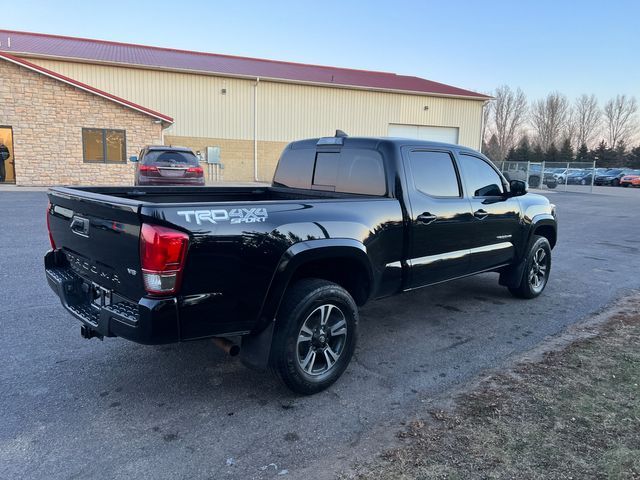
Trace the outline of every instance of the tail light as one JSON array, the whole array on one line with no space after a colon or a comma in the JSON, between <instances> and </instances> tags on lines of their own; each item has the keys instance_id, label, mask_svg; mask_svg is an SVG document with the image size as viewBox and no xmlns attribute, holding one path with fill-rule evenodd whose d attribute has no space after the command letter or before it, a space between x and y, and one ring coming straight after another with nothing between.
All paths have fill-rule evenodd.
<instances>
[{"instance_id":1,"label":"tail light","mask_svg":"<svg viewBox=\"0 0 640 480\"><path fill-rule=\"evenodd\" d=\"M157 172L158 170L159 169L155 166L151 165L140 165L139 167L139 171L142 172Z\"/></svg>"},{"instance_id":2,"label":"tail light","mask_svg":"<svg viewBox=\"0 0 640 480\"><path fill-rule=\"evenodd\" d=\"M145 289L150 295L164 295L176 293L179 289L187 252L189 239L188 235L182 232L165 227L143 224L141 229L140 244L140 250L141 264Z\"/></svg>"},{"instance_id":3,"label":"tail light","mask_svg":"<svg viewBox=\"0 0 640 480\"><path fill-rule=\"evenodd\" d=\"M55 242L52 236L50 225L50 217L52 209L52 205L49 201L47 208L46 215L46 221L49 239L51 247L51 248L55 250L56 248Z\"/></svg>"},{"instance_id":4,"label":"tail light","mask_svg":"<svg viewBox=\"0 0 640 480\"><path fill-rule=\"evenodd\" d=\"M189 167L187 170L188 173L193 173L199 176L203 175L203 168L200 166L196 166L198 167Z\"/></svg>"}]
</instances>

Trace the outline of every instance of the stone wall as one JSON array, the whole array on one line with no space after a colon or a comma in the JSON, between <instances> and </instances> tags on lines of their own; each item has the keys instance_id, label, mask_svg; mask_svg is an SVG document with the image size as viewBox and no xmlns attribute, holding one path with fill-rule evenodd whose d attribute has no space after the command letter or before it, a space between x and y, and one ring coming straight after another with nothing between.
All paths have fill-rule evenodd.
<instances>
[{"instance_id":1,"label":"stone wall","mask_svg":"<svg viewBox=\"0 0 640 480\"><path fill-rule=\"evenodd\" d=\"M208 146L220 146L220 155L224 168L222 172L224 181L233 182L249 182L254 180L254 142L250 140L241 140L195 137L175 136L165 135L165 144L179 146L190 147L194 152L201 151L204 160ZM258 180L262 182L270 182L283 149L287 144L286 142L264 141L258 141Z\"/></svg>"},{"instance_id":2,"label":"stone wall","mask_svg":"<svg viewBox=\"0 0 640 480\"><path fill-rule=\"evenodd\" d=\"M0 59L0 125L13 127L15 173L17 185L112 185L133 184L133 165L129 163L117 164L83 163L82 128L118 129L126 131L126 144L127 156L136 155L145 144L161 144L162 127L154 118L10 62Z\"/></svg>"}]
</instances>

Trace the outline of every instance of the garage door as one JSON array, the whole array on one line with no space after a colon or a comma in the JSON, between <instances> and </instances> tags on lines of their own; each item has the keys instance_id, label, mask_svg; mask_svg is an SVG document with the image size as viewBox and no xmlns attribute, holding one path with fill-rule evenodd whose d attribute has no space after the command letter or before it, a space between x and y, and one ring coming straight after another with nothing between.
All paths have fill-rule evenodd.
<instances>
[{"instance_id":1,"label":"garage door","mask_svg":"<svg viewBox=\"0 0 640 480\"><path fill-rule=\"evenodd\" d=\"M458 128L453 127L424 126L397 124L389 124L388 134L392 137L414 138L418 139L457 144L458 142Z\"/></svg>"}]
</instances>

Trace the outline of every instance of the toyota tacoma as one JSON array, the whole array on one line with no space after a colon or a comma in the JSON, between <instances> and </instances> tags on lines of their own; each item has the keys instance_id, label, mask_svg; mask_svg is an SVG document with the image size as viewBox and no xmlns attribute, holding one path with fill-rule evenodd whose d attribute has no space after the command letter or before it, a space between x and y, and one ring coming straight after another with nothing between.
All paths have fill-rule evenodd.
<instances>
[{"instance_id":1,"label":"toyota tacoma","mask_svg":"<svg viewBox=\"0 0 640 480\"><path fill-rule=\"evenodd\" d=\"M47 222L52 249L45 254L46 279L65 307L80 323L84 338L122 337L142 344L159 344L211 338L226 350L238 354L245 365L271 369L292 391L312 395L332 384L346 369L357 345L358 307L372 300L482 272L497 272L501 283L516 297L533 298L541 294L548 282L557 232L555 207L543 196L527 193L524 181L507 181L484 155L462 146L399 138L355 138L339 132L333 137L296 141L285 147L270 186L153 187L59 187L50 189Z\"/></svg>"}]
</instances>

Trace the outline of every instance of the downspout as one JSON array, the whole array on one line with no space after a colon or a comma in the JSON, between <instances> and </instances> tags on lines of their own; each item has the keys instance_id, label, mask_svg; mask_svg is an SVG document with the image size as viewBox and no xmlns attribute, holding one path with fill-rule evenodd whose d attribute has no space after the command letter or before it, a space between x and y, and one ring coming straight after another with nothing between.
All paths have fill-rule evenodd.
<instances>
[{"instance_id":1,"label":"downspout","mask_svg":"<svg viewBox=\"0 0 640 480\"><path fill-rule=\"evenodd\" d=\"M259 182L258 173L258 141L257 137L258 127L258 86L260 79L259 77L256 77L256 81L254 85L254 181Z\"/></svg>"},{"instance_id":2,"label":"downspout","mask_svg":"<svg viewBox=\"0 0 640 480\"><path fill-rule=\"evenodd\" d=\"M481 111L481 119L480 138L479 151L483 154L482 149L484 141L484 134L485 124L484 120L485 116L484 117L485 110L490 102L490 100L484 100L483 103Z\"/></svg>"}]
</instances>

